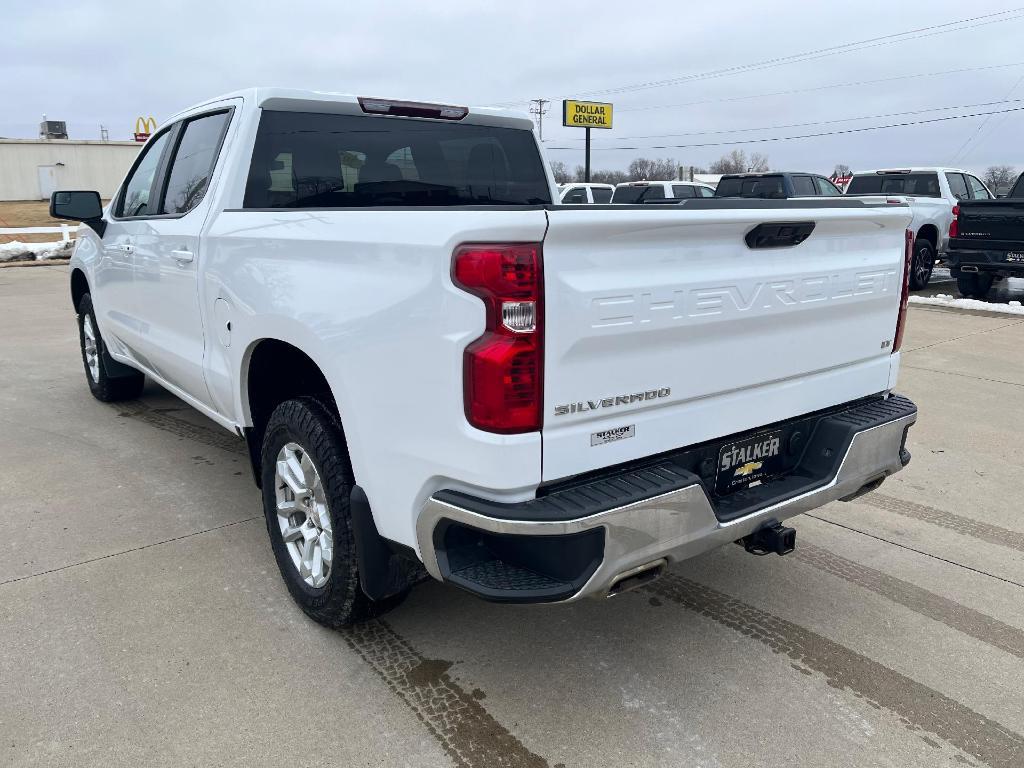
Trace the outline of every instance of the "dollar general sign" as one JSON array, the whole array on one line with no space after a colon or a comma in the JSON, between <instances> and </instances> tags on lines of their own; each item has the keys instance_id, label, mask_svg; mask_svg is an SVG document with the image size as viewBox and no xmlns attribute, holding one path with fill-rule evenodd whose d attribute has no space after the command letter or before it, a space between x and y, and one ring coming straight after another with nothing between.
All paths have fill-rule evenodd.
<instances>
[{"instance_id":1,"label":"dollar general sign","mask_svg":"<svg viewBox=\"0 0 1024 768\"><path fill-rule=\"evenodd\" d=\"M609 103L604 103L570 100L563 100L563 125L572 127L611 129L613 120L613 105Z\"/></svg>"}]
</instances>

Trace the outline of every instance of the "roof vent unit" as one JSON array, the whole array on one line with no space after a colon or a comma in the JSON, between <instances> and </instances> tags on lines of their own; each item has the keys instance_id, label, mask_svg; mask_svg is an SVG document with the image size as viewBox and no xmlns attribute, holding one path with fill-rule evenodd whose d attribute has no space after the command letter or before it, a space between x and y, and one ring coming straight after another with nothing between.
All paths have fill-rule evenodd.
<instances>
[{"instance_id":1,"label":"roof vent unit","mask_svg":"<svg viewBox=\"0 0 1024 768\"><path fill-rule=\"evenodd\" d=\"M62 121L45 120L40 123L40 137L44 139L68 139L66 127L66 123Z\"/></svg>"}]
</instances>

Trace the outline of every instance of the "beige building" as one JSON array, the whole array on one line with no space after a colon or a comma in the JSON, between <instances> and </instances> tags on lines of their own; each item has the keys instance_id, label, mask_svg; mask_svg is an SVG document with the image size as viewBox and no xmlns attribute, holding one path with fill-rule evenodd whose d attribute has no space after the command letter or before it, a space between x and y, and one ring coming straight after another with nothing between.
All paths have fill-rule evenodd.
<instances>
[{"instance_id":1,"label":"beige building","mask_svg":"<svg viewBox=\"0 0 1024 768\"><path fill-rule=\"evenodd\" d=\"M48 199L52 191L62 189L97 190L105 200L112 196L143 144L132 141L100 141L51 139L0 139L0 201Z\"/></svg>"}]
</instances>

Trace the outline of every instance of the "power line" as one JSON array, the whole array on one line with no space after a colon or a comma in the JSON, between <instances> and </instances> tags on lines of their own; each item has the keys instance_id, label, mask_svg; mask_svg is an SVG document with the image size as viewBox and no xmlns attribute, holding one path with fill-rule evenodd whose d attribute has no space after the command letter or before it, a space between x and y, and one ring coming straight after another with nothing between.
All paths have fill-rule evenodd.
<instances>
[{"instance_id":1,"label":"power line","mask_svg":"<svg viewBox=\"0 0 1024 768\"><path fill-rule=\"evenodd\" d=\"M991 116L987 116L978 127L972 135L971 133L954 155L952 162L956 163L960 162L961 156L966 157L966 152L969 146L980 137L991 119ZM1005 98L1008 100L1024 79L1023 74L1008 91ZM1002 119L1006 119L1005 115Z\"/></svg>"},{"instance_id":2,"label":"power line","mask_svg":"<svg viewBox=\"0 0 1024 768\"><path fill-rule=\"evenodd\" d=\"M868 131L910 126L1016 112L1024 111L1024 107L1016 107L1007 109L941 117L876 126L872 126L791 136L762 138L733 141L669 145L598 147L594 147L595 150L637 150L699 148L763 143L781 141L788 141L864 132ZM546 148L553 150L578 150L578 147L555 146Z\"/></svg>"},{"instance_id":3,"label":"power line","mask_svg":"<svg viewBox=\"0 0 1024 768\"><path fill-rule=\"evenodd\" d=\"M776 57L746 64L666 79L580 92L576 96L603 95L671 86L696 81L716 78L832 56L845 53L870 49L899 42L904 42L1020 19L1023 6L997 12L914 29L813 50L782 57ZM513 106L524 102L519 101L500 103L494 106Z\"/></svg>"},{"instance_id":4,"label":"power line","mask_svg":"<svg viewBox=\"0 0 1024 768\"><path fill-rule=\"evenodd\" d=\"M862 120L887 118L923 114L931 112L988 107L1024 101L1024 99L1006 99L995 101L962 105L946 106L898 112L894 112L854 117L836 118L828 120L755 127L699 131L669 134L644 135L616 137L616 140L627 140L727 134L825 125ZM580 139L569 139L575 141Z\"/></svg>"},{"instance_id":5,"label":"power line","mask_svg":"<svg viewBox=\"0 0 1024 768\"><path fill-rule=\"evenodd\" d=\"M910 79L923 78L1024 66L1024 61L1004 64L982 66L896 76L876 79L836 83L824 85L732 97L700 100L682 103L645 105L630 107L616 107L618 112L644 111L658 109L669 109L718 103L725 103L777 96L793 95L818 91L878 84Z\"/></svg>"}]
</instances>

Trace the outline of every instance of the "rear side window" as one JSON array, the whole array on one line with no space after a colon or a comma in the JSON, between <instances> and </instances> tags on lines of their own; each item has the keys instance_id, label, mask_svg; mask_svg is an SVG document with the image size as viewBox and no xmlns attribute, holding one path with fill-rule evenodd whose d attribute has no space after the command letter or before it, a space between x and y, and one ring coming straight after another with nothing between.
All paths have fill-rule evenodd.
<instances>
[{"instance_id":1,"label":"rear side window","mask_svg":"<svg viewBox=\"0 0 1024 768\"><path fill-rule=\"evenodd\" d=\"M973 176L968 175L967 178L971 193L972 199L991 199L991 196L988 191L980 180Z\"/></svg>"},{"instance_id":2,"label":"rear side window","mask_svg":"<svg viewBox=\"0 0 1024 768\"><path fill-rule=\"evenodd\" d=\"M1024 198L1024 173L1018 179L1007 197L1014 198Z\"/></svg>"},{"instance_id":3,"label":"rear side window","mask_svg":"<svg viewBox=\"0 0 1024 768\"><path fill-rule=\"evenodd\" d=\"M591 189L594 203L601 204L606 204L610 202L612 197L612 189L595 187Z\"/></svg>"},{"instance_id":4,"label":"rear side window","mask_svg":"<svg viewBox=\"0 0 1024 768\"><path fill-rule=\"evenodd\" d=\"M946 178L950 188L951 194L958 200L965 200L969 199L968 187L963 175L959 173L946 173Z\"/></svg>"},{"instance_id":5,"label":"rear side window","mask_svg":"<svg viewBox=\"0 0 1024 768\"><path fill-rule=\"evenodd\" d=\"M277 208L476 205L538 205L552 202L541 158L530 130L394 117L267 111L261 115L244 198L245 208Z\"/></svg>"},{"instance_id":6,"label":"rear side window","mask_svg":"<svg viewBox=\"0 0 1024 768\"><path fill-rule=\"evenodd\" d=\"M673 185L673 196L676 198L692 198L696 197L695 192L693 187L688 185Z\"/></svg>"},{"instance_id":7,"label":"rear side window","mask_svg":"<svg viewBox=\"0 0 1024 768\"><path fill-rule=\"evenodd\" d=\"M884 173L876 174L857 175L852 178L845 194L854 195L886 194L897 195L907 195L923 197L941 197L937 173Z\"/></svg>"},{"instance_id":8,"label":"rear side window","mask_svg":"<svg viewBox=\"0 0 1024 768\"><path fill-rule=\"evenodd\" d=\"M817 190L811 177L807 176L793 176L792 179L795 196L803 197L806 196L817 196Z\"/></svg>"},{"instance_id":9,"label":"rear side window","mask_svg":"<svg viewBox=\"0 0 1024 768\"><path fill-rule=\"evenodd\" d=\"M716 189L715 197L735 197L765 199L777 199L786 197L784 189L782 176L746 177L722 178Z\"/></svg>"},{"instance_id":10,"label":"rear side window","mask_svg":"<svg viewBox=\"0 0 1024 768\"><path fill-rule=\"evenodd\" d=\"M185 214L197 205L206 192L229 116L227 111L190 120L185 125L173 159L166 189L162 211L166 214Z\"/></svg>"}]
</instances>

